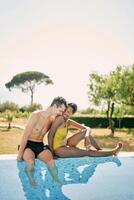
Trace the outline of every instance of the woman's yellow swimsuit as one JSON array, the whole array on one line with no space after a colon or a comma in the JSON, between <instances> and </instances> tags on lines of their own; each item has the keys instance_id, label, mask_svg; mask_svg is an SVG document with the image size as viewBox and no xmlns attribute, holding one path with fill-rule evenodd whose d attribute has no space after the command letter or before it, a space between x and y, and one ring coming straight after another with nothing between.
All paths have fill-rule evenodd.
<instances>
[{"instance_id":1,"label":"woman's yellow swimsuit","mask_svg":"<svg viewBox=\"0 0 134 200\"><path fill-rule=\"evenodd\" d=\"M53 144L53 148L54 150L59 147L63 145L62 144L63 141L66 137L68 133L68 129L66 125L65 127L59 128L57 130L54 137Z\"/></svg>"}]
</instances>

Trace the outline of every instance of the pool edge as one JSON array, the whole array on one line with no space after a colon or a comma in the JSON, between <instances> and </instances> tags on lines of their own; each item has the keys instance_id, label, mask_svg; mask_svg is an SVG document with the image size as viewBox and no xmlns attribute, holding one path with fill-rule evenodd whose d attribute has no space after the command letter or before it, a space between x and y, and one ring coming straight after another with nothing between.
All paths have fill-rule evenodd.
<instances>
[{"instance_id":1,"label":"pool edge","mask_svg":"<svg viewBox=\"0 0 134 200\"><path fill-rule=\"evenodd\" d=\"M15 160L17 158L17 154L0 154L0 160ZM119 157L134 157L134 152L120 152L118 156Z\"/></svg>"}]
</instances>

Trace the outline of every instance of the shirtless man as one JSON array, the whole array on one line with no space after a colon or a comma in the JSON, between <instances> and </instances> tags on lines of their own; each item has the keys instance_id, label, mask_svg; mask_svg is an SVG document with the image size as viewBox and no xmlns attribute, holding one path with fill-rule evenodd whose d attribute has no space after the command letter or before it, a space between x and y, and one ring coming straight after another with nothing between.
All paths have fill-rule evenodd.
<instances>
[{"instance_id":1,"label":"shirtless man","mask_svg":"<svg viewBox=\"0 0 134 200\"><path fill-rule=\"evenodd\" d=\"M33 186L36 185L34 178L34 166L35 158L37 158L41 160L47 164L50 172L52 176L55 181L58 181L58 174L52 154L47 145L44 145L43 140L45 135L49 130L54 120L57 115L61 115L65 110L67 106L66 100L64 98L60 97L55 97L50 106L45 110L36 111L32 113L24 130L24 134L23 134L17 158L18 161L21 161L23 159L26 163L26 172L28 176L30 182Z\"/></svg>"}]
</instances>

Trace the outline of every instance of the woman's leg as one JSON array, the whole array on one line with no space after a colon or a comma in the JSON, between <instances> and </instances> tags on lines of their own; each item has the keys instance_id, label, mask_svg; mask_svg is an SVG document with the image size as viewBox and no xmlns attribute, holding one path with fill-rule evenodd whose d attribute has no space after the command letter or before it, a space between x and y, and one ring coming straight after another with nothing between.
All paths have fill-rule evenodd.
<instances>
[{"instance_id":1,"label":"woman's leg","mask_svg":"<svg viewBox=\"0 0 134 200\"><path fill-rule=\"evenodd\" d=\"M90 142L89 146L90 145L92 145L95 149L99 150L103 150L101 148L96 141L92 135L91 134L87 137L89 138L85 137L85 143L87 139L87 147L88 145L89 140Z\"/></svg>"},{"instance_id":2,"label":"woman's leg","mask_svg":"<svg viewBox=\"0 0 134 200\"><path fill-rule=\"evenodd\" d=\"M91 145L98 150L102 150L101 149L95 140L91 135L91 134L87 137L85 137L86 131L87 130L84 130L79 132L67 139L67 145L70 146L74 147L83 139L85 139L85 143L84 141L86 147L91 147Z\"/></svg>"},{"instance_id":3,"label":"woman's leg","mask_svg":"<svg viewBox=\"0 0 134 200\"><path fill-rule=\"evenodd\" d=\"M85 138L85 134L86 132L84 129L83 131L79 131L79 132L72 136L67 139L67 145L71 147L75 147L81 140Z\"/></svg>"},{"instance_id":4,"label":"woman's leg","mask_svg":"<svg viewBox=\"0 0 134 200\"><path fill-rule=\"evenodd\" d=\"M98 157L109 156L116 155L114 156L118 155L118 154L120 151L122 147L122 143L118 143L118 144L114 149L107 151L102 151L90 150L86 151L88 150L83 150L76 147L65 147L67 146L60 147L55 150L55 154L60 157L81 157L85 156L94 157Z\"/></svg>"}]
</instances>

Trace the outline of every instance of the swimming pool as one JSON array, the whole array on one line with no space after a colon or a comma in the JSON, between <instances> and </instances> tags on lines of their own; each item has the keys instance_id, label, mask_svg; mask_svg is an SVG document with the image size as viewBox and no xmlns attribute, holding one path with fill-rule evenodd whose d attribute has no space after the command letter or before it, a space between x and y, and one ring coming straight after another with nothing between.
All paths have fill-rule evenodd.
<instances>
[{"instance_id":1,"label":"swimming pool","mask_svg":"<svg viewBox=\"0 0 134 200\"><path fill-rule=\"evenodd\" d=\"M59 170L59 176L62 183L62 187L53 182L50 174L46 165L42 162L36 159L35 168L35 179L37 183L37 187L35 188L30 185L27 177L25 173L25 162L17 162L14 157L10 157L0 159L0 199L3 200L61 200L128 200L134 200L134 159L133 155L128 157L111 157L93 158L89 157L79 158L72 158L60 159L56 160L56 164Z\"/></svg>"}]
</instances>

